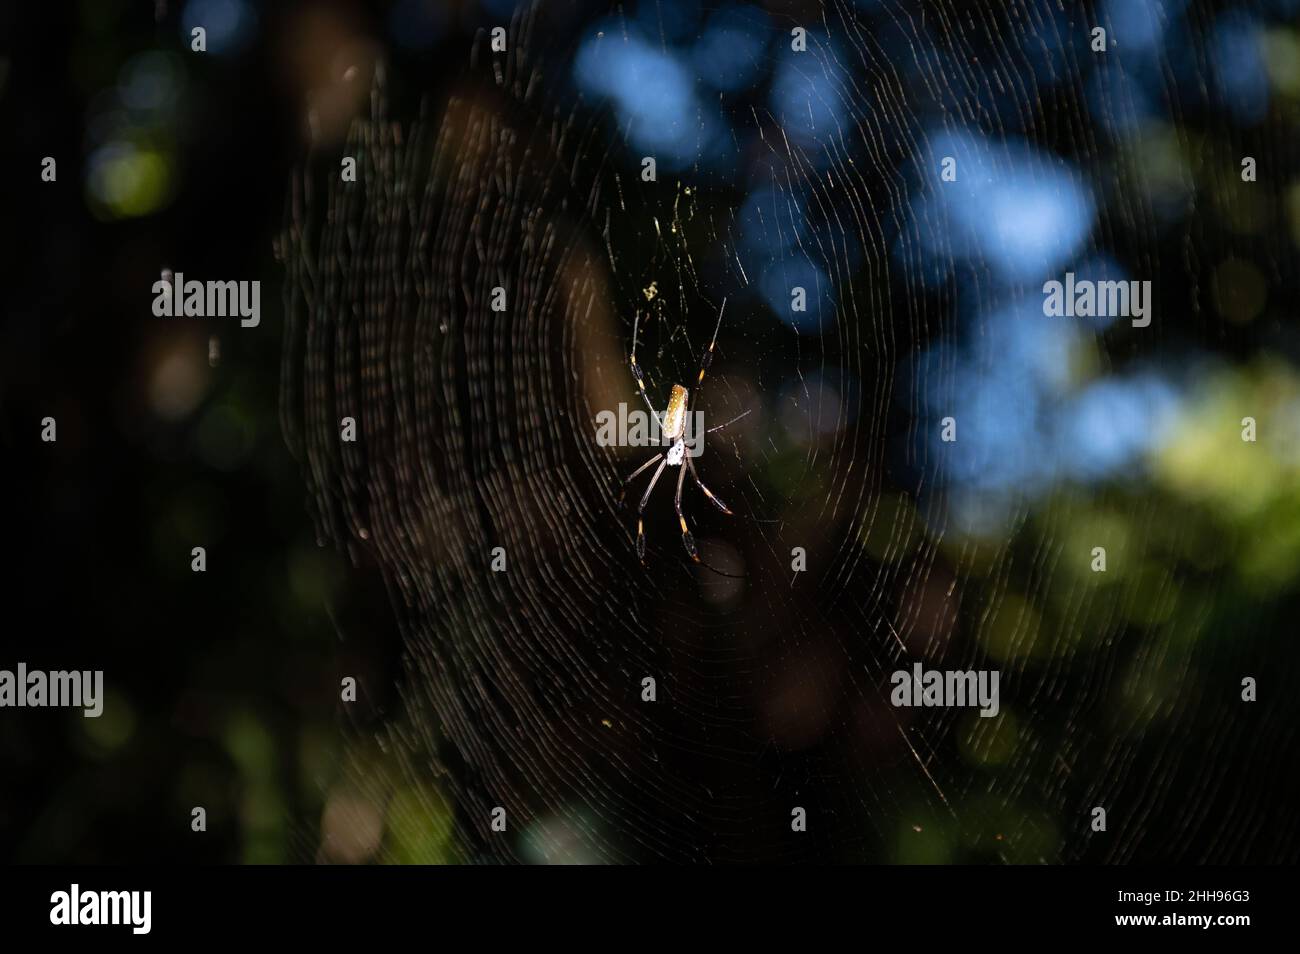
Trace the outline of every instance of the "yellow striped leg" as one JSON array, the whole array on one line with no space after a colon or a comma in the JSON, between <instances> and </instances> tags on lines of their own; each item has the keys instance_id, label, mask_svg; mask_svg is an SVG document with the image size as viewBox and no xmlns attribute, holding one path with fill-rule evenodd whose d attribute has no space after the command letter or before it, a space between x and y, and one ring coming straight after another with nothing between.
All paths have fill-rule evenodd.
<instances>
[{"instance_id":1,"label":"yellow striped leg","mask_svg":"<svg viewBox=\"0 0 1300 954\"><path fill-rule=\"evenodd\" d=\"M688 528L682 509L682 498L687 468L683 466L679 475L675 499L675 507L681 528L683 544L689 556L696 562L700 562L695 542Z\"/></svg>"},{"instance_id":2,"label":"yellow striped leg","mask_svg":"<svg viewBox=\"0 0 1300 954\"><path fill-rule=\"evenodd\" d=\"M697 484L709 500L724 513L728 515L733 515L732 511L728 508L726 504L709 489L702 481L699 476L692 459L688 456L686 459L686 463L690 470L691 475Z\"/></svg>"},{"instance_id":3,"label":"yellow striped leg","mask_svg":"<svg viewBox=\"0 0 1300 954\"><path fill-rule=\"evenodd\" d=\"M647 505L654 488L666 465L666 460L660 462L640 502L638 509L638 517L636 547L636 551L639 559L644 559L645 551L645 538L643 526L643 511Z\"/></svg>"}]
</instances>

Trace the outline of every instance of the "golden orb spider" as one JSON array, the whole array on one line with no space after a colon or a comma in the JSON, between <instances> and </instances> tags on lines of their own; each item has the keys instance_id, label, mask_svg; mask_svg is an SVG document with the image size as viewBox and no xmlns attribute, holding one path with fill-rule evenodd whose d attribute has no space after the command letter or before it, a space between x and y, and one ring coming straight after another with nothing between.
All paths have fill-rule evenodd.
<instances>
[{"instance_id":1,"label":"golden orb spider","mask_svg":"<svg viewBox=\"0 0 1300 954\"><path fill-rule=\"evenodd\" d=\"M636 360L637 335L640 315L635 318L630 363L630 367L640 394L652 416L659 424L663 440L669 443L668 451L657 454L639 467L624 480L620 503L630 483L651 466L658 465L640 501L637 512L636 553L643 562L646 548L643 515L652 493L665 467L680 467L675 498L675 507L680 525L684 547L693 561L701 562L694 539L688 527L682 508L684 482L688 471L695 482L711 502L725 514L732 515L732 511L700 479L692 458L686 454L685 433L693 400L690 391L679 384L673 385L667 407L661 417L647 394L642 371ZM697 396L711 362L726 303L725 298L720 309L712 340L703 354L696 385ZM749 414L748 410L723 424L708 429L705 434L719 430Z\"/></svg>"}]
</instances>

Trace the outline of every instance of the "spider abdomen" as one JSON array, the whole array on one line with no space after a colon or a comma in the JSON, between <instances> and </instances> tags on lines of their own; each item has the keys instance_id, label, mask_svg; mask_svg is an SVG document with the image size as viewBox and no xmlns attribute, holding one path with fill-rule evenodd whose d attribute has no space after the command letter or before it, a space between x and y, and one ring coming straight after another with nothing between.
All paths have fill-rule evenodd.
<instances>
[{"instance_id":1,"label":"spider abdomen","mask_svg":"<svg viewBox=\"0 0 1300 954\"><path fill-rule=\"evenodd\" d=\"M688 390L680 385L675 384L672 389L667 408L663 416L662 435L665 440L672 441L682 436L685 429L685 424Z\"/></svg>"}]
</instances>

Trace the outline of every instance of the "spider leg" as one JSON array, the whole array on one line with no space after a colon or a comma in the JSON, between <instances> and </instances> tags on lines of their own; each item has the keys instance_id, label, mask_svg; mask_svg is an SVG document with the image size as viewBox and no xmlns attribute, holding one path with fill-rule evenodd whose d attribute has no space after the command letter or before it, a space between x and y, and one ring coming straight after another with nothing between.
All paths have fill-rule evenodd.
<instances>
[{"instance_id":1,"label":"spider leg","mask_svg":"<svg viewBox=\"0 0 1300 954\"><path fill-rule=\"evenodd\" d=\"M645 539L643 525L643 513L656 484L666 465L666 460L660 462L638 506L638 518L636 547L638 559L644 559L645 549Z\"/></svg>"},{"instance_id":2,"label":"spider leg","mask_svg":"<svg viewBox=\"0 0 1300 954\"><path fill-rule=\"evenodd\" d=\"M751 413L753 409L751 408L739 415L721 424L708 429L705 433L711 433L720 430L741 419Z\"/></svg>"},{"instance_id":3,"label":"spider leg","mask_svg":"<svg viewBox=\"0 0 1300 954\"><path fill-rule=\"evenodd\" d=\"M688 528L682 509L682 498L687 468L683 466L680 470L675 499L675 507L681 528L683 544L689 556L696 562L700 562L695 542Z\"/></svg>"},{"instance_id":4,"label":"spider leg","mask_svg":"<svg viewBox=\"0 0 1300 954\"><path fill-rule=\"evenodd\" d=\"M621 507L628 486L633 480L650 467L660 460L665 454L659 453L643 464L628 476L624 479L622 488L620 492L618 501Z\"/></svg>"},{"instance_id":5,"label":"spider leg","mask_svg":"<svg viewBox=\"0 0 1300 954\"><path fill-rule=\"evenodd\" d=\"M701 365L695 388L691 395L690 402L692 408L698 395L700 387L711 364L723 315L725 311L726 299L724 298L719 314L712 340L703 354L701 360Z\"/></svg>"},{"instance_id":6,"label":"spider leg","mask_svg":"<svg viewBox=\"0 0 1300 954\"><path fill-rule=\"evenodd\" d=\"M630 360L630 367L640 394L653 418L662 428L662 420L648 396L642 371L636 360L637 335L640 315L638 310L634 323L634 330Z\"/></svg>"},{"instance_id":7,"label":"spider leg","mask_svg":"<svg viewBox=\"0 0 1300 954\"><path fill-rule=\"evenodd\" d=\"M692 458L686 457L686 463L690 470L691 475L700 488L713 504L719 508L722 512L728 515L733 515L732 511L728 508L726 504L711 491L703 482L700 478Z\"/></svg>"}]
</instances>

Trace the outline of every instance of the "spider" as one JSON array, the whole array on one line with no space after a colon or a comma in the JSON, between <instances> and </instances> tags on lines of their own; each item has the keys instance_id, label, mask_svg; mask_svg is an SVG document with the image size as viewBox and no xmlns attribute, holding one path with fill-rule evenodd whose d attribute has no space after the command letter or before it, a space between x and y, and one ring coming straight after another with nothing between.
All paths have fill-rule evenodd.
<instances>
[{"instance_id":1,"label":"spider","mask_svg":"<svg viewBox=\"0 0 1300 954\"><path fill-rule=\"evenodd\" d=\"M646 547L643 514L655 487L665 467L680 467L675 498L675 507L681 529L683 545L691 559L697 563L702 562L683 513L682 500L685 479L688 472L704 494L724 514L733 515L731 509L705 485L699 476L692 458L686 455L685 431L693 401L689 390L679 384L673 385L666 409L661 416L648 396L642 371L636 360L637 334L640 316L638 312L635 320L630 361L630 367L640 394L652 416L659 424L663 440L669 443L668 451L657 454L639 467L624 480L621 501L630 483L652 466L658 465L640 501L637 512L636 551L639 559L644 560ZM698 393L711 363L726 303L724 298L712 339L702 356L696 387ZM743 417L750 412L746 411L735 418L704 432L713 433Z\"/></svg>"}]
</instances>

